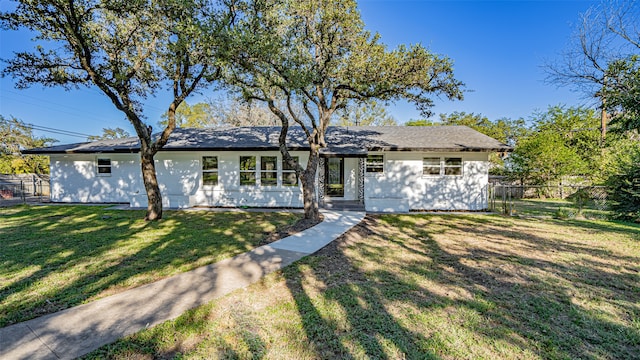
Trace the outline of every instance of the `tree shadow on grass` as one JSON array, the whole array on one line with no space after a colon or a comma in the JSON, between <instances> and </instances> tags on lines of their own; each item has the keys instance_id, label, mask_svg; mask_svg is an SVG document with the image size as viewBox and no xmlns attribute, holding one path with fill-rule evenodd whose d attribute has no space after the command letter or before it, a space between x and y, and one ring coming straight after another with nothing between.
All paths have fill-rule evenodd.
<instances>
[{"instance_id":1,"label":"tree shadow on grass","mask_svg":"<svg viewBox=\"0 0 640 360\"><path fill-rule=\"evenodd\" d=\"M473 217L443 221L428 216L394 217L393 224L399 231L391 233L384 217L368 217L363 223L315 255L316 260L306 260L285 271L287 286L293 295L309 341L319 358L455 358L527 356L549 358L638 358L640 353L640 329L636 325L640 319L638 274L604 273L599 256L633 268L639 256L615 254L608 250L579 242L565 241L538 236L534 225L528 228L526 220L519 220L520 230L504 229L500 223L475 222ZM546 250L569 254L582 254L585 258L572 263L563 263L553 259L544 260L527 253L527 247L539 250L541 245ZM436 241L435 235L446 236L462 233L476 241L460 245ZM488 246L499 239L523 248L524 252L501 252ZM594 228L588 223L570 223L573 227ZM331 313L344 313L340 319L333 319ZM424 219L417 228L415 218ZM598 225L597 229L606 230L607 225ZM614 225L613 232L622 231Z\"/></svg>"},{"instance_id":2,"label":"tree shadow on grass","mask_svg":"<svg viewBox=\"0 0 640 360\"><path fill-rule=\"evenodd\" d=\"M271 221L273 225L282 226L297 218L285 214L201 213L167 212L164 221L149 223L142 221L143 212L108 210L102 207L51 206L12 208L3 218L8 222L0 228L1 273L8 274L0 284L0 327L64 309L100 297L239 254L258 245L269 232L261 226ZM58 280L54 287L46 283Z\"/></svg>"},{"instance_id":3,"label":"tree shadow on grass","mask_svg":"<svg viewBox=\"0 0 640 360\"><path fill-rule=\"evenodd\" d=\"M377 358L378 359L407 358L434 359L439 357L429 351L426 345L433 341L422 334L409 330L386 309L386 303L392 291L398 291L397 287L391 291L353 266L351 259L341 252L339 243L334 242L308 260L293 264L283 272L287 286L295 301L309 343L318 358L327 359ZM337 312L345 314L343 319L330 318ZM379 252L378 248L362 249L362 251ZM308 283L312 277L313 284Z\"/></svg>"}]
</instances>

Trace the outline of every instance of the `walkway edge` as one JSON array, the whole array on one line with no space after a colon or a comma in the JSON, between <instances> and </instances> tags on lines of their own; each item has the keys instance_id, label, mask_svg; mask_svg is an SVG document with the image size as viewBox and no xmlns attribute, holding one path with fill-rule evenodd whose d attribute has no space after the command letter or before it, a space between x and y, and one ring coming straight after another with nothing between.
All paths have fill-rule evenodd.
<instances>
[{"instance_id":1,"label":"walkway edge","mask_svg":"<svg viewBox=\"0 0 640 360\"><path fill-rule=\"evenodd\" d=\"M0 359L73 359L138 331L178 317L187 310L207 303L217 298L256 282L267 274L281 269L302 258L319 250L362 221L365 212L323 211L324 219L322 223L296 234L226 260L104 298L85 304L0 329Z\"/></svg>"}]
</instances>

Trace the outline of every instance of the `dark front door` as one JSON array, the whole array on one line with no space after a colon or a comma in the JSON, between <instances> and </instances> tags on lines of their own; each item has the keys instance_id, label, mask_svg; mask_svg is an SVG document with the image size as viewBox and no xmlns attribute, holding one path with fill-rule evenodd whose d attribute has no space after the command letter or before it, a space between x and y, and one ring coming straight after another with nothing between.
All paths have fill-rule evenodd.
<instances>
[{"instance_id":1,"label":"dark front door","mask_svg":"<svg viewBox=\"0 0 640 360\"><path fill-rule=\"evenodd\" d=\"M331 197L344 197L344 158L327 158L325 162L325 195Z\"/></svg>"}]
</instances>

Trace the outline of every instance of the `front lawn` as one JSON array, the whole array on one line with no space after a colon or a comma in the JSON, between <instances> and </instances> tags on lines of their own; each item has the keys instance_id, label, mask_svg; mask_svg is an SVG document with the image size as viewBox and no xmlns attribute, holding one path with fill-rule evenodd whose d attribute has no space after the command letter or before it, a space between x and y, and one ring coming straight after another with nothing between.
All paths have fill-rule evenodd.
<instances>
[{"instance_id":1,"label":"front lawn","mask_svg":"<svg viewBox=\"0 0 640 360\"><path fill-rule=\"evenodd\" d=\"M245 252L257 246L274 232L295 223L302 215L285 212L267 213L165 211L165 218L157 222L144 222L144 211L109 210L105 207L89 206L17 206L0 209L0 327L57 311L208 264Z\"/></svg>"},{"instance_id":2,"label":"front lawn","mask_svg":"<svg viewBox=\"0 0 640 360\"><path fill-rule=\"evenodd\" d=\"M203 358L328 359L374 358L379 359L631 359L640 357L640 226L622 223L509 218L491 215L421 215L368 216L364 222L318 253L266 277L263 281L187 313L175 320L141 332L89 354L87 358L127 358L136 359L169 358L199 359Z\"/></svg>"}]
</instances>

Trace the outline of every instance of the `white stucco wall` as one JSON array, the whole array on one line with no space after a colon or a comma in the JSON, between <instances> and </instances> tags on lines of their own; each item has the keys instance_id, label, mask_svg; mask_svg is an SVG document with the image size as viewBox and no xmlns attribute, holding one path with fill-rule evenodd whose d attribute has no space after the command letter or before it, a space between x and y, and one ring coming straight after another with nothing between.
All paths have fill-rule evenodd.
<instances>
[{"instance_id":1,"label":"white stucco wall","mask_svg":"<svg viewBox=\"0 0 640 360\"><path fill-rule=\"evenodd\" d=\"M283 186L281 179L281 154L277 152L161 152L156 155L156 170L163 199L163 205L169 208L179 208L197 206L245 206L276 207L303 207L301 186ZM139 163L139 154L119 154L79 155L51 155L51 199L55 202L108 203L128 203L136 207L147 207L147 199ZM239 156L256 156L258 171L262 156L276 156L278 160L278 184L274 186L261 186L259 170L257 174L257 184L252 186L240 186L239 181ZM202 185L202 156L218 156L219 185ZM111 174L98 174L97 165L97 158L111 159ZM292 152L292 156L297 156L305 167L308 156L303 152Z\"/></svg>"},{"instance_id":2,"label":"white stucco wall","mask_svg":"<svg viewBox=\"0 0 640 360\"><path fill-rule=\"evenodd\" d=\"M51 155L50 172L51 200L55 202L129 202L130 197L136 193L144 190L141 178L138 154L81 155L72 154L68 155ZM112 174L98 174L97 165L97 158L111 158Z\"/></svg>"},{"instance_id":3,"label":"white stucco wall","mask_svg":"<svg viewBox=\"0 0 640 360\"><path fill-rule=\"evenodd\" d=\"M156 155L156 167L164 204L167 208L177 208L197 206L303 207L301 186L281 186L281 156L278 151L267 152L161 152ZM481 210L487 208L486 195L488 180L488 153L440 153L386 152L384 156L384 173L365 174L365 206L368 211L402 212L413 210ZM51 155L51 200L57 202L115 202L128 203L137 207L145 207L147 203L139 162L139 154L123 154L79 155ZM274 186L261 186L259 172L256 185L241 187L239 179L239 156L257 156L257 169L260 169L260 156L276 156L278 160L278 184ZM444 157L463 157L463 176L422 176L422 158L435 156ZM345 193L344 200L355 200L358 196L358 159L348 157L345 161ZM201 156L218 156L219 184L214 186L203 186ZM111 158L112 172L108 175L97 174L97 158ZM304 167L308 158L307 152L294 152Z\"/></svg>"},{"instance_id":4,"label":"white stucco wall","mask_svg":"<svg viewBox=\"0 0 640 360\"><path fill-rule=\"evenodd\" d=\"M283 186L281 173L282 157L280 153L276 152L238 152L196 153L199 162L202 156L218 156L219 182L217 186L203 186L200 171L196 172L198 176L195 180L199 188L191 194L190 205L195 206L227 206L274 207L303 207L301 184L294 186ZM260 169L261 156L278 156L278 184L274 186L260 186L260 175L258 171L256 185L248 186L240 186L239 171L239 161L241 156L256 156L256 167ZM302 167L306 166L308 155L304 152L291 152L291 156L298 156Z\"/></svg>"},{"instance_id":5,"label":"white stucco wall","mask_svg":"<svg viewBox=\"0 0 640 360\"><path fill-rule=\"evenodd\" d=\"M412 210L481 210L487 208L488 164L488 153L428 153L406 152L385 152L384 157L384 173L365 173L365 206L367 211L386 212L404 212ZM463 174L459 176L423 176L423 157L462 157L463 163Z\"/></svg>"}]
</instances>

